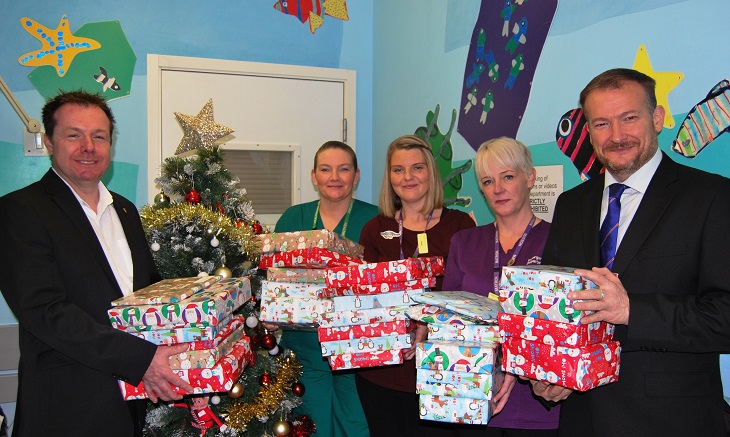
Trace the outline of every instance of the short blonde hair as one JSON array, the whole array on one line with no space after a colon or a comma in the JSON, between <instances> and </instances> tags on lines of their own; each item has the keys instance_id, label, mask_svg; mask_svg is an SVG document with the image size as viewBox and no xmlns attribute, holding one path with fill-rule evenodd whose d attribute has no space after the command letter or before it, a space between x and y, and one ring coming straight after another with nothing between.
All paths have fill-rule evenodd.
<instances>
[{"instance_id":1,"label":"short blonde hair","mask_svg":"<svg viewBox=\"0 0 730 437\"><path fill-rule=\"evenodd\" d=\"M523 172L528 178L532 175L534 168L530 151L523 143L515 139L507 137L498 137L485 142L478 148L475 158L475 171L478 183L486 176L491 176L490 167L499 166L510 168Z\"/></svg>"},{"instance_id":2,"label":"short blonde hair","mask_svg":"<svg viewBox=\"0 0 730 437\"><path fill-rule=\"evenodd\" d=\"M429 173L429 188L426 200L420 213L424 214L434 209L443 207L443 189L441 179L433 154L430 144L420 137L413 135L404 135L394 140L388 147L386 157L386 163L383 181L379 199L379 208L382 214L388 217L394 217L396 211L402 207L402 202L399 196L395 192L390 180L390 171L392 156L395 151L418 149L421 151Z\"/></svg>"}]
</instances>

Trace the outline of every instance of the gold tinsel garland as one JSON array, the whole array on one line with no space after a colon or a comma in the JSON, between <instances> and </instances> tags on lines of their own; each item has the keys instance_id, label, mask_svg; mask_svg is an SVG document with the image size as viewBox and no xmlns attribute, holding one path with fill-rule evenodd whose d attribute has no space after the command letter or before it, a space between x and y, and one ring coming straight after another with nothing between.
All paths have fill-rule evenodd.
<instances>
[{"instance_id":1,"label":"gold tinsel garland","mask_svg":"<svg viewBox=\"0 0 730 437\"><path fill-rule=\"evenodd\" d=\"M143 207L140 212L142 223L145 228L161 231L165 228L182 221L194 222L205 229L211 229L214 235L219 235L219 230L223 238L240 243L242 254L250 256L259 252L256 242L255 233L252 226L235 223L227 216L211 210L200 204L186 203L176 203L164 208L155 208L148 206Z\"/></svg>"},{"instance_id":2,"label":"gold tinsel garland","mask_svg":"<svg viewBox=\"0 0 730 437\"><path fill-rule=\"evenodd\" d=\"M277 410L281 406L281 402L286 392L291 386L302 374L302 367L292 352L290 355L277 357L275 361L280 370L275 374L276 380L267 386L261 385L258 393L255 397L252 402L246 403L240 400L234 401L226 413L221 415L226 421L226 425L234 429L245 431L248 423L255 418L262 417L267 417Z\"/></svg>"}]
</instances>

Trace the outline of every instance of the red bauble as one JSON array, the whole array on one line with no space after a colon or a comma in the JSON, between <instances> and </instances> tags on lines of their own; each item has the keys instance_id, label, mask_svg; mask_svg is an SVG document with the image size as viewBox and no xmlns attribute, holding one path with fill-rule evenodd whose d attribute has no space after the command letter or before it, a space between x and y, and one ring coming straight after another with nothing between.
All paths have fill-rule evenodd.
<instances>
[{"instance_id":1,"label":"red bauble","mask_svg":"<svg viewBox=\"0 0 730 437\"><path fill-rule=\"evenodd\" d=\"M272 350L277 344L276 338L274 334L268 333L270 334L265 334L261 339L261 347L267 350Z\"/></svg>"},{"instance_id":2,"label":"red bauble","mask_svg":"<svg viewBox=\"0 0 730 437\"><path fill-rule=\"evenodd\" d=\"M259 381L261 385L266 386L273 384L274 380L273 376L267 372L266 372L261 375L261 376Z\"/></svg>"},{"instance_id":3,"label":"red bauble","mask_svg":"<svg viewBox=\"0 0 730 437\"><path fill-rule=\"evenodd\" d=\"M189 203L193 203L196 204L200 202L201 198L200 199L200 194L199 192L195 190L191 190L186 194L184 198L185 202Z\"/></svg>"},{"instance_id":4,"label":"red bauble","mask_svg":"<svg viewBox=\"0 0 730 437\"><path fill-rule=\"evenodd\" d=\"M257 222L252 225L254 230L255 234L260 234L263 232L263 228L261 224Z\"/></svg>"},{"instance_id":5,"label":"red bauble","mask_svg":"<svg viewBox=\"0 0 730 437\"><path fill-rule=\"evenodd\" d=\"M301 382L297 381L292 384L292 392L296 395L300 397L305 393L305 386Z\"/></svg>"}]
</instances>

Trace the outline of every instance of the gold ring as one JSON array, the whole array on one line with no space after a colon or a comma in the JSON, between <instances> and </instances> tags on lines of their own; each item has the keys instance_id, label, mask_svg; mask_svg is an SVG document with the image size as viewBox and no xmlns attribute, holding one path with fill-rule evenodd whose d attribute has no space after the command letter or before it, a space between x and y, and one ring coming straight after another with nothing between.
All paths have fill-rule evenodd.
<instances>
[{"instance_id":1,"label":"gold ring","mask_svg":"<svg viewBox=\"0 0 730 437\"><path fill-rule=\"evenodd\" d=\"M602 288L601 291L601 296L599 300L603 300L605 297L605 292Z\"/></svg>"}]
</instances>

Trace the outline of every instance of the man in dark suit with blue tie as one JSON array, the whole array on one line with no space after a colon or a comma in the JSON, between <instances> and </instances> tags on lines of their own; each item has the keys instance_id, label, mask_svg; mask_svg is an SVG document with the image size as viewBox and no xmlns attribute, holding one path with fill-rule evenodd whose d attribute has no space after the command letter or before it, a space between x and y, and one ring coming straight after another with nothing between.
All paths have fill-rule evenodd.
<instances>
[{"instance_id":1,"label":"man in dark suit with blue tie","mask_svg":"<svg viewBox=\"0 0 730 437\"><path fill-rule=\"evenodd\" d=\"M579 96L596 156L606 168L604 177L594 178L562 194L557 201L553 222L543 256L543 263L577 267L576 273L595 282L601 289L570 293L569 299L586 301L574 304L577 310L595 312L581 322L606 321L617 325L615 336L623 345L619 381L582 393L532 380L534 392L548 400L561 403L560 436L725 436L719 354L730 352L730 180L675 163L658 148L658 135L664 123L665 109L656 103L654 79L634 70L616 69L604 72L592 80Z\"/></svg>"},{"instance_id":2,"label":"man in dark suit with blue tie","mask_svg":"<svg viewBox=\"0 0 730 437\"><path fill-rule=\"evenodd\" d=\"M169 370L169 356L186 350L186 345L157 346L133 335L112 328L106 312L112 301L160 279L147 245L137 210L130 201L108 190L100 181L110 164L114 117L104 99L97 95L76 91L61 94L47 102L43 109L44 141L51 156L51 168L40 181L0 198L0 263L3 267L0 289L19 322L20 347L19 384L13 436L139 436L144 423L145 401L124 402L116 380L123 380L135 385L143 381L152 401L179 399L172 385L191 393L192 387Z\"/></svg>"}]
</instances>

